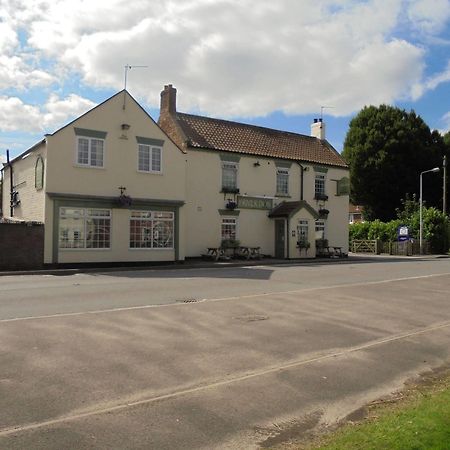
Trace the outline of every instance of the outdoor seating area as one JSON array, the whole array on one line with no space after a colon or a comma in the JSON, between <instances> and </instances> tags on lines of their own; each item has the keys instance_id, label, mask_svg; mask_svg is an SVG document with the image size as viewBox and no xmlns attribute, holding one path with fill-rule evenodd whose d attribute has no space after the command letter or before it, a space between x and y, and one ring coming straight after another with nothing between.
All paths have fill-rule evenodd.
<instances>
[{"instance_id":1,"label":"outdoor seating area","mask_svg":"<svg viewBox=\"0 0 450 450\"><path fill-rule=\"evenodd\" d=\"M216 261L220 260L241 259L258 259L262 258L260 251L260 247L256 247L238 246L230 248L221 246L221 247L207 247L207 253L202 255L203 259L207 259Z\"/></svg>"},{"instance_id":2,"label":"outdoor seating area","mask_svg":"<svg viewBox=\"0 0 450 450\"><path fill-rule=\"evenodd\" d=\"M342 247L338 246L331 246L328 244L328 240L324 239L319 239L321 240L316 240L316 256L318 257L339 258L343 258L349 256L342 251Z\"/></svg>"}]
</instances>

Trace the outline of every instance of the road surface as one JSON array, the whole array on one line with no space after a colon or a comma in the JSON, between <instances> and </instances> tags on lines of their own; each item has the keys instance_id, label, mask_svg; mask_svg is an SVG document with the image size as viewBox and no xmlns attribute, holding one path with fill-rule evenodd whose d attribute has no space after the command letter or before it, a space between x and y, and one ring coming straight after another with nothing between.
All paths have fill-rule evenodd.
<instances>
[{"instance_id":1,"label":"road surface","mask_svg":"<svg viewBox=\"0 0 450 450\"><path fill-rule=\"evenodd\" d=\"M369 401L401 387L406 379L450 361L450 259L387 261L374 259L370 262L353 262L233 268L128 271L64 276L9 276L0 278L0 448L17 449L214 449L246 449L268 447L309 429L335 422Z\"/></svg>"}]
</instances>

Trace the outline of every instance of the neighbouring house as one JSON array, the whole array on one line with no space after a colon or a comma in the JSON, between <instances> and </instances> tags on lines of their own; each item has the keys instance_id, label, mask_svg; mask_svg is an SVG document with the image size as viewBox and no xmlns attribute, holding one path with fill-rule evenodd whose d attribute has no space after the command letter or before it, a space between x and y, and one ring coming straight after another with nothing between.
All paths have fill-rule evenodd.
<instances>
[{"instance_id":1,"label":"neighbouring house","mask_svg":"<svg viewBox=\"0 0 450 450\"><path fill-rule=\"evenodd\" d=\"M310 136L176 112L176 89L168 84L161 94L160 118L157 124L126 90L121 91L70 123L46 137L3 167L3 197L4 215L27 221L44 222L44 264L174 261L201 256L208 247L219 247L223 241L240 241L242 246L259 247L262 254L283 258L315 257L317 239L327 239L330 245L342 247L344 253L348 252L348 198L349 188L348 167L340 155L325 139L325 123L315 119Z\"/></svg>"},{"instance_id":2,"label":"neighbouring house","mask_svg":"<svg viewBox=\"0 0 450 450\"><path fill-rule=\"evenodd\" d=\"M126 90L120 92L54 133L46 135L43 140L11 161L11 166L4 166L4 186L10 186L11 168L13 173L13 192L3 188L3 204L8 215L11 198L14 218L37 221L45 223L44 244L44 264L92 262L172 261L184 259L183 208L185 197L186 156L160 128Z\"/></svg>"},{"instance_id":3,"label":"neighbouring house","mask_svg":"<svg viewBox=\"0 0 450 450\"><path fill-rule=\"evenodd\" d=\"M280 258L314 257L316 253L315 243L317 239L327 239L330 245L341 246L345 254L348 250L348 233L349 169L342 157L325 139L325 123L317 118L311 126L311 136L276 130L240 123L178 112L176 105L176 89L168 84L161 93L160 126L186 153L187 167L185 215L187 227L185 253L187 257L200 255L206 247L218 245L221 240L236 239L246 246L260 246L262 253Z\"/></svg>"},{"instance_id":4,"label":"neighbouring house","mask_svg":"<svg viewBox=\"0 0 450 450\"><path fill-rule=\"evenodd\" d=\"M349 203L349 222L350 224L364 222L363 211L363 207L358 205L354 205L351 203Z\"/></svg>"}]
</instances>

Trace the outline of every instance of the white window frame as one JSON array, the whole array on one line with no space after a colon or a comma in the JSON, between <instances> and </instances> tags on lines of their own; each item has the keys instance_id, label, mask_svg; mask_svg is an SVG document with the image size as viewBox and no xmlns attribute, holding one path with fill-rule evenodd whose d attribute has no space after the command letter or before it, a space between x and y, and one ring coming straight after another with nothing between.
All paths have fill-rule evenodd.
<instances>
[{"instance_id":1,"label":"white window frame","mask_svg":"<svg viewBox=\"0 0 450 450\"><path fill-rule=\"evenodd\" d=\"M159 210L155 211L141 210L137 210L133 211L130 211L128 240L129 244L129 250L164 250L174 250L175 246L175 215L173 211L169 211ZM164 247L154 246L155 237L154 236L154 222L170 222L172 225L172 238L170 247ZM143 221L148 222L149 234L149 246L144 246L132 247L132 221ZM166 214L171 216L169 217L158 217L159 214ZM145 214L148 217L144 217Z\"/></svg>"},{"instance_id":2,"label":"white window frame","mask_svg":"<svg viewBox=\"0 0 450 450\"><path fill-rule=\"evenodd\" d=\"M326 220L322 219L317 219L315 222L315 235L316 239L325 239L326 233Z\"/></svg>"},{"instance_id":3,"label":"white window frame","mask_svg":"<svg viewBox=\"0 0 450 450\"><path fill-rule=\"evenodd\" d=\"M76 147L75 162L77 166L82 167L99 169L103 169L105 166L105 139L101 138L85 136L81 135L77 135L76 142ZM92 165L92 141L98 141L102 142L102 165ZM88 141L88 162L84 163L79 161L80 146L80 139L84 139Z\"/></svg>"},{"instance_id":4,"label":"white window frame","mask_svg":"<svg viewBox=\"0 0 450 450\"><path fill-rule=\"evenodd\" d=\"M276 195L281 196L289 196L289 178L290 172L288 168L277 168L276 175ZM286 192L279 190L279 176L286 176L287 180L286 187Z\"/></svg>"},{"instance_id":5,"label":"white window frame","mask_svg":"<svg viewBox=\"0 0 450 450\"><path fill-rule=\"evenodd\" d=\"M301 243L301 237L303 236L305 237L304 241L305 243L309 243L309 221L306 219L299 219L297 227L297 241Z\"/></svg>"},{"instance_id":6,"label":"white window frame","mask_svg":"<svg viewBox=\"0 0 450 450\"><path fill-rule=\"evenodd\" d=\"M222 190L231 190L236 189L237 191L239 185L238 181L239 179L238 174L239 176L239 164L238 162L226 161L222 161L221 166L221 176ZM236 178L235 186L231 187L227 186L225 186L224 179L224 170L228 168L229 169L234 169L235 171L235 180Z\"/></svg>"},{"instance_id":7,"label":"white window frame","mask_svg":"<svg viewBox=\"0 0 450 450\"><path fill-rule=\"evenodd\" d=\"M163 170L162 171L163 165L163 150L162 146L153 145L138 143L137 160L137 171L140 172L145 173L162 174ZM149 165L148 170L144 168L140 167L140 154L141 150L147 150L148 154ZM159 170L155 170L153 167L153 152L158 151L160 156L159 160L160 164Z\"/></svg>"},{"instance_id":8,"label":"white window frame","mask_svg":"<svg viewBox=\"0 0 450 450\"><path fill-rule=\"evenodd\" d=\"M239 229L238 225L239 221L237 216L221 216L220 233L221 241L228 240L238 240L239 233ZM228 225L226 224L231 225L229 224L234 224L235 230L235 236L234 238L228 237L224 237L223 230L224 225ZM229 221L228 220L233 222L226 222L224 221Z\"/></svg>"},{"instance_id":9,"label":"white window frame","mask_svg":"<svg viewBox=\"0 0 450 450\"><path fill-rule=\"evenodd\" d=\"M112 233L112 212L110 209L100 208L87 208L66 206L62 206L59 210L58 240L58 246L59 250L64 251L102 251L111 249ZM61 246L61 236L62 232L61 227L61 219L65 219L63 213L64 209L75 210L81 211L77 217L80 221L81 226L80 230L83 235L83 246L77 247L65 247ZM109 220L109 232L108 247L88 247L87 244L88 241L87 236L87 223L89 219ZM96 215L88 212L90 211L99 211L108 212L108 215ZM66 216L69 218L76 216L70 214Z\"/></svg>"},{"instance_id":10,"label":"white window frame","mask_svg":"<svg viewBox=\"0 0 450 450\"><path fill-rule=\"evenodd\" d=\"M314 195L317 196L325 196L326 194L326 174L321 172L319 172L315 174ZM322 186L322 189L318 190L318 185Z\"/></svg>"}]
</instances>

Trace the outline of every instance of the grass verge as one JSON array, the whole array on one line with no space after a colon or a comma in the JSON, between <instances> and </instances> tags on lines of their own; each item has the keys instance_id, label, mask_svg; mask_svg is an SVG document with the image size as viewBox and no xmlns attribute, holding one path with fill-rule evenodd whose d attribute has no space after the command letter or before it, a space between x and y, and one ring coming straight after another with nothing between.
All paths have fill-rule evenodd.
<instances>
[{"instance_id":1,"label":"grass verge","mask_svg":"<svg viewBox=\"0 0 450 450\"><path fill-rule=\"evenodd\" d=\"M436 371L421 378L413 383L408 383L402 391L367 405L364 419L356 423L348 420L333 432L322 436L318 436L308 443L291 443L281 447L285 449L296 450L422 450L450 450L450 369L443 371Z\"/></svg>"}]
</instances>

